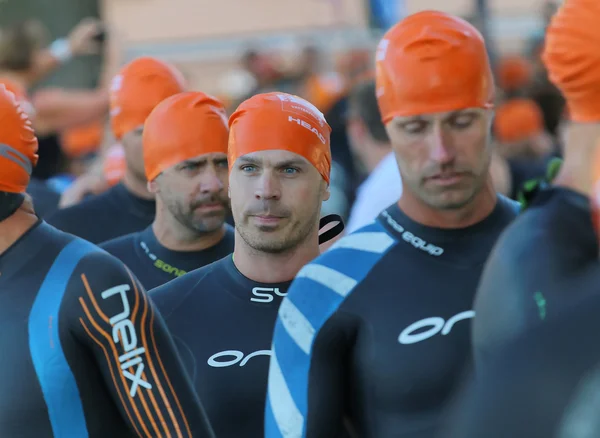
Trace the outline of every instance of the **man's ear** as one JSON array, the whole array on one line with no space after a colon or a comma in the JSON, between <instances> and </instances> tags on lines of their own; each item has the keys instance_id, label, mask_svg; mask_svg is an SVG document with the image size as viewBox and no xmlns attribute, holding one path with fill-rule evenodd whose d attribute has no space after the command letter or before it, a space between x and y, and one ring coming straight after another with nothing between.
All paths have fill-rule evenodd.
<instances>
[{"instance_id":1,"label":"man's ear","mask_svg":"<svg viewBox=\"0 0 600 438\"><path fill-rule=\"evenodd\" d=\"M328 201L331 195L329 187L329 185L323 180L322 184L323 184L321 192L322 192L322 202Z\"/></svg>"},{"instance_id":2,"label":"man's ear","mask_svg":"<svg viewBox=\"0 0 600 438\"><path fill-rule=\"evenodd\" d=\"M155 178L155 180L147 182L147 188L149 192L155 194L159 192L159 188L157 183Z\"/></svg>"}]
</instances>

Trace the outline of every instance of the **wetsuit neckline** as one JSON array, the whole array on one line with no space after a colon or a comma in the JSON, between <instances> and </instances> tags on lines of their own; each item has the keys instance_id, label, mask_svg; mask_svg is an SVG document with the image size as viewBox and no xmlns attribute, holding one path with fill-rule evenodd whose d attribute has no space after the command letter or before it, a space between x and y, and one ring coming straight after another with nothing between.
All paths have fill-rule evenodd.
<instances>
[{"instance_id":1,"label":"wetsuit neckline","mask_svg":"<svg viewBox=\"0 0 600 438\"><path fill-rule=\"evenodd\" d=\"M22 235L10 246L7 249L4 253L0 254L0 267L3 261L9 254L12 260L21 259L26 260L33 256L44 247L41 245L27 245L28 240L33 240L37 230L42 229L50 228L50 225L46 224L42 219L38 219L38 221ZM37 250L32 252L32 248L37 248Z\"/></svg>"},{"instance_id":2,"label":"wetsuit neckline","mask_svg":"<svg viewBox=\"0 0 600 438\"><path fill-rule=\"evenodd\" d=\"M273 283L264 283L254 281L244 276L237 268L233 260L233 255L231 254L221 260L222 266L227 274L224 278L227 290L245 301L251 300L253 296L253 291L257 288L264 288L270 290L279 290L282 294L286 293L293 280L285 282ZM282 297L276 296L272 302L268 303L260 302L262 306L279 306Z\"/></svg>"},{"instance_id":3,"label":"wetsuit neckline","mask_svg":"<svg viewBox=\"0 0 600 438\"><path fill-rule=\"evenodd\" d=\"M145 199L137 196L128 190L122 182L115 185L111 190L114 195L114 199L118 202L119 208L127 208L128 213L140 218L154 217L156 205L154 200Z\"/></svg>"},{"instance_id":4,"label":"wetsuit neckline","mask_svg":"<svg viewBox=\"0 0 600 438\"><path fill-rule=\"evenodd\" d=\"M158 240L152 228L152 224L145 229L139 232L137 238L137 245L148 259L154 261L158 258L163 260L175 268L180 264L182 268L186 267L186 270L194 269L199 266L192 267L202 258L214 258L216 254L221 253L233 245L231 244L233 233L232 228L226 224L226 231L222 239L214 245L206 249L195 251L175 251L164 247Z\"/></svg>"},{"instance_id":5,"label":"wetsuit neckline","mask_svg":"<svg viewBox=\"0 0 600 438\"><path fill-rule=\"evenodd\" d=\"M482 220L470 226L462 228L437 228L424 225L413 220L404 213L396 203L381 213L378 219L391 233L399 237L400 233L394 223L399 224L401 228L408 231L421 238L435 242L442 243L467 237L471 238L483 232L489 232L490 229L504 223L507 200L499 195L495 207L490 214Z\"/></svg>"}]
</instances>

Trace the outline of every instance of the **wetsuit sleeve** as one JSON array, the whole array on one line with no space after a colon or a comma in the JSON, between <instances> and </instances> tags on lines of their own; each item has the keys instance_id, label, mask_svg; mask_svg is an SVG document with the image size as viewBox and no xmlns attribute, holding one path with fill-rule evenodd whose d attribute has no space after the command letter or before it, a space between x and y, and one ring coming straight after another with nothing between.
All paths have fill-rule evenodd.
<instances>
[{"instance_id":1,"label":"wetsuit sleeve","mask_svg":"<svg viewBox=\"0 0 600 438\"><path fill-rule=\"evenodd\" d=\"M274 333L273 354L270 365L267 403L265 417L265 438L299 437L322 438L337 438L344 434L343 421L348 388L347 367L351 350L350 316L338 311L326 318L322 318L331 308L325 300L309 303L301 282L295 282L281 306Z\"/></svg>"},{"instance_id":2,"label":"wetsuit sleeve","mask_svg":"<svg viewBox=\"0 0 600 438\"><path fill-rule=\"evenodd\" d=\"M72 334L94 357L116 405L135 436L144 437L175 436L180 437L214 437L204 411L178 356L175 346L162 318L138 281L121 262L103 252L96 252L84 258L80 263L69 284L60 316L65 318Z\"/></svg>"}]
</instances>

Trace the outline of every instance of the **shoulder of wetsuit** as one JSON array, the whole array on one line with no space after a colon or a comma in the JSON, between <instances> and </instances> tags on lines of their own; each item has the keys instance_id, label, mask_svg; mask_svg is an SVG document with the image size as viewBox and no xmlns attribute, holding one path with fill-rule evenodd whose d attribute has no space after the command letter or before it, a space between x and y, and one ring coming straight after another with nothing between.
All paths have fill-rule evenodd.
<instances>
[{"instance_id":1,"label":"shoulder of wetsuit","mask_svg":"<svg viewBox=\"0 0 600 438\"><path fill-rule=\"evenodd\" d=\"M522 188L518 191L517 200L520 203L522 212L529 208L534 200L535 200L542 191L550 187L552 182L558 173L562 164L563 160L559 158L553 158L547 165L546 175L540 178L536 178L525 182Z\"/></svg>"}]
</instances>

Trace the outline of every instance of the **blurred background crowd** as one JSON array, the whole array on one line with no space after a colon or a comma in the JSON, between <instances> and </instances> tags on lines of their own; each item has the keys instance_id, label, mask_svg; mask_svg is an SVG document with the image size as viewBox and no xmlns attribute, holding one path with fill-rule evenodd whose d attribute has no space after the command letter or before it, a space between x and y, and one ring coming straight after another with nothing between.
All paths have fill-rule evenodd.
<instances>
[{"instance_id":1,"label":"blurred background crowd","mask_svg":"<svg viewBox=\"0 0 600 438\"><path fill-rule=\"evenodd\" d=\"M219 97L232 113L237 104L255 93L276 90L297 94L309 100L321 110L332 127L332 197L325 205L323 214L338 213L347 221L349 232L365 224L400 196L402 185L379 115L372 84L375 48L383 32L405 15L425 9L436 9L458 15L478 26L487 41L498 89L495 118L492 135L496 153L492 168L498 191L516 199L519 190L527 181L544 176L548 159L561 154L561 134L566 112L563 98L550 82L540 58L545 26L561 0L146 0L1 0L0 7L0 80L29 104L40 141L40 158L30 190L41 215L77 201L78 197L61 197L79 176L100 168L111 185L118 182L125 168L125 155L108 128L108 88L111 78L123 64L139 56L152 56L175 64L184 74L193 88ZM60 44L68 41L71 53L62 57ZM36 189L42 189L45 195L36 197Z\"/></svg>"}]
</instances>

